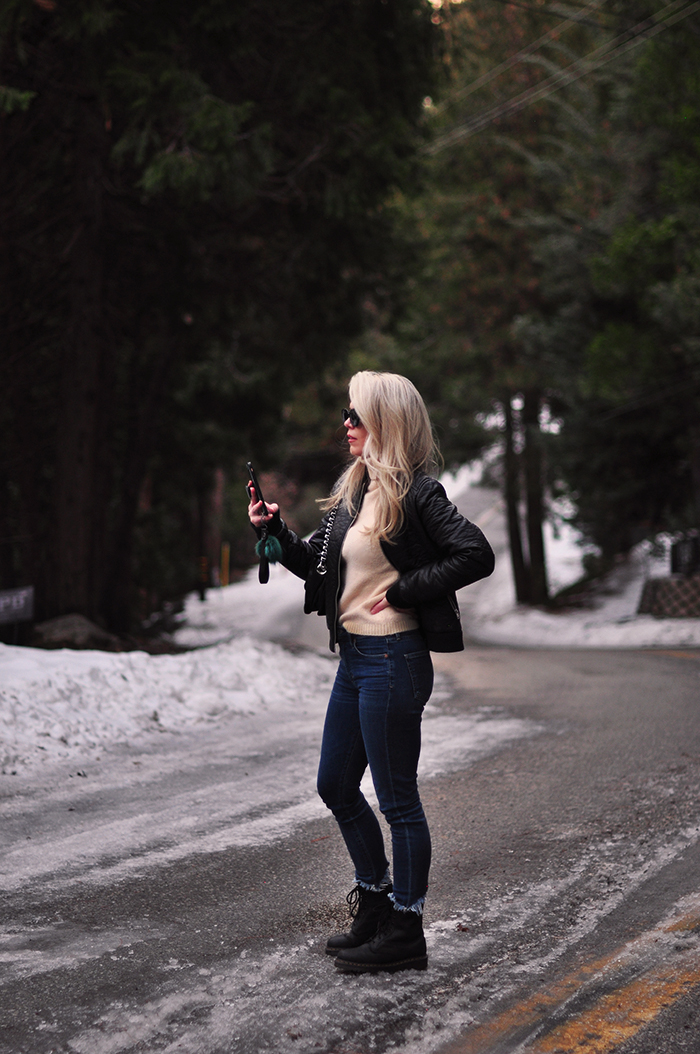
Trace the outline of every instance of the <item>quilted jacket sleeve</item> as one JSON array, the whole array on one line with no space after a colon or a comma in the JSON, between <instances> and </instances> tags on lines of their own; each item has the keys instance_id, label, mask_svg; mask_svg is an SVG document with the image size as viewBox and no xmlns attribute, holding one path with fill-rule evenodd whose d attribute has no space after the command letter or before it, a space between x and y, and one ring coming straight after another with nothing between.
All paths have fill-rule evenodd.
<instances>
[{"instance_id":1,"label":"quilted jacket sleeve","mask_svg":"<svg viewBox=\"0 0 700 1054\"><path fill-rule=\"evenodd\" d=\"M495 563L493 552L481 529L461 515L453 503L449 501L442 485L436 479L426 476L419 481L412 499L416 506L407 517L408 523L407 530L414 535L411 546L413 551L421 554L420 560L414 559L412 569L403 571L387 593L387 598L392 607L407 608L438 599L491 574Z\"/></svg>"},{"instance_id":2,"label":"quilted jacket sleeve","mask_svg":"<svg viewBox=\"0 0 700 1054\"><path fill-rule=\"evenodd\" d=\"M308 576L312 566L317 562L323 546L328 514L324 518L314 534L307 540L301 538L287 526L277 511L269 522L269 533L277 538L282 548L282 558L280 562L295 575L305 580ZM255 530L259 537L260 532Z\"/></svg>"}]
</instances>

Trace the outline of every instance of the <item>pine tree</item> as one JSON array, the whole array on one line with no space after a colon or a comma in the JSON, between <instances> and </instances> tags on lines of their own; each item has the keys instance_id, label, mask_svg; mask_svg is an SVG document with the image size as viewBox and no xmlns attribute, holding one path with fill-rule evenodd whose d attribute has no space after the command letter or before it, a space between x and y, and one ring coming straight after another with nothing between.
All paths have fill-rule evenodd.
<instances>
[{"instance_id":1,"label":"pine tree","mask_svg":"<svg viewBox=\"0 0 700 1054\"><path fill-rule=\"evenodd\" d=\"M428 0L334 2L269 0L135 5L128 0L9 0L0 17L0 198L2 353L1 376L0 573L2 585L35 584L39 618L76 610L120 630L134 618L145 553L157 548L151 528L159 532L162 587L186 589L196 577L194 554L177 540L199 494L209 489L216 465L235 463L254 439L261 450L274 432L283 399L341 349L361 324L363 299L379 280L396 247L384 202L396 187L413 179L421 101L433 80L433 28ZM192 571L174 573L189 558Z\"/></svg>"}]
</instances>

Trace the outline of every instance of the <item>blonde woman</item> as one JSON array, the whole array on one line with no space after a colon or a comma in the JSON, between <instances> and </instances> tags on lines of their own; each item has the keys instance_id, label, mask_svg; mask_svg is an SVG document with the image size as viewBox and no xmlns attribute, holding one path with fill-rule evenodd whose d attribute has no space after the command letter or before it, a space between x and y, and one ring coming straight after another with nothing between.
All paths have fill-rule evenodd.
<instances>
[{"instance_id":1,"label":"blonde woman","mask_svg":"<svg viewBox=\"0 0 700 1054\"><path fill-rule=\"evenodd\" d=\"M356 885L348 898L353 919L349 932L329 938L326 949L340 971L354 973L427 968L427 958L422 919L431 855L430 834L418 792L417 779L422 711L432 692L433 672L430 651L458 651L464 646L455 591L492 573L494 553L479 528L461 516L429 471L434 464L435 449L431 425L423 399L409 379L395 374L363 371L354 375L349 384L349 408L342 411L351 461L326 503L326 515L311 539L305 542L287 528L275 503L267 503L267 516L252 489L249 518L259 532L263 521L282 547L281 563L307 582L307 610L326 615L332 651L339 647L340 663L326 714L317 790L337 821L355 869ZM392 882L379 821L359 787L368 764L380 808L391 828L393 872Z\"/></svg>"}]
</instances>

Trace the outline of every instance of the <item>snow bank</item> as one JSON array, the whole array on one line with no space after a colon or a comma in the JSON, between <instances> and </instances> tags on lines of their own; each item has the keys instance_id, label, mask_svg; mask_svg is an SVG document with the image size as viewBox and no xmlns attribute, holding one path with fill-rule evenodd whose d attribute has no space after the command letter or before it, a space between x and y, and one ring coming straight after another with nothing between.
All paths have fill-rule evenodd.
<instances>
[{"instance_id":1,"label":"snow bank","mask_svg":"<svg viewBox=\"0 0 700 1054\"><path fill-rule=\"evenodd\" d=\"M218 719L230 713L247 714L288 702L297 706L327 690L336 670L333 660L314 655L295 657L276 645L242 637L233 645L224 644L179 655L152 656L142 652L117 653L66 650L46 651L0 644L0 768L10 772L15 766L95 753L149 734L177 730Z\"/></svg>"},{"instance_id":2,"label":"snow bank","mask_svg":"<svg viewBox=\"0 0 700 1054\"><path fill-rule=\"evenodd\" d=\"M51 760L94 754L153 733L178 730L218 720L227 714L252 714L268 707L326 697L335 671L335 659L310 652L295 656L269 640L296 639L303 599L303 583L280 566L273 567L269 584L260 586L255 569L241 582L221 590L210 590L204 604L194 595L187 600L183 624L175 635L177 642L198 650L175 656L151 656L141 652L49 651L0 645L0 768L5 772ZM488 507L478 520L497 551L496 569L492 577L459 592L467 638L477 642L533 647L700 647L700 619L657 619L636 614L645 578L667 573L668 554L656 559L648 546L641 546L600 585L589 607L555 614L516 606L510 562L506 549L503 514L497 493L480 488ZM582 550L575 532L563 524L556 533L548 527L545 540L551 589L555 592L581 577ZM475 473L467 467L447 481L455 499L474 492Z\"/></svg>"},{"instance_id":3,"label":"snow bank","mask_svg":"<svg viewBox=\"0 0 700 1054\"><path fill-rule=\"evenodd\" d=\"M203 602L196 593L186 599L182 624L173 635L173 639L178 645L186 647L200 647L233 639L247 634L258 639L281 638L303 615L304 589L303 582L280 565L271 565L269 582L264 585L259 584L257 567L252 569L243 580L231 586L208 591Z\"/></svg>"},{"instance_id":4,"label":"snow bank","mask_svg":"<svg viewBox=\"0 0 700 1054\"><path fill-rule=\"evenodd\" d=\"M628 558L597 584L587 607L552 613L516 605L509 555L501 553L493 577L462 592L460 599L464 602L466 630L470 639L483 643L533 647L604 648L700 647L700 619L678 618L659 619L637 613L643 587L646 579L668 574L669 559L667 553L654 555L649 543L641 543ZM583 552L576 533L565 525L556 538L548 524L545 536L550 588L552 594L579 580L583 576L582 558Z\"/></svg>"}]
</instances>

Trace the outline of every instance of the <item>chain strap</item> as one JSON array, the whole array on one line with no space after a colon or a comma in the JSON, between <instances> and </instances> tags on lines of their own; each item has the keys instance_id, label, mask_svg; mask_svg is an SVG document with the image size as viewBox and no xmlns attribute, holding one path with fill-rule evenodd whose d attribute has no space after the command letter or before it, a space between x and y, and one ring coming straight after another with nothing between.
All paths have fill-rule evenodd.
<instances>
[{"instance_id":1,"label":"chain strap","mask_svg":"<svg viewBox=\"0 0 700 1054\"><path fill-rule=\"evenodd\" d=\"M339 507L336 505L331 512L327 523L323 545L320 557L316 569L317 573L322 576L327 573L326 562L330 538L334 521Z\"/></svg>"}]
</instances>

